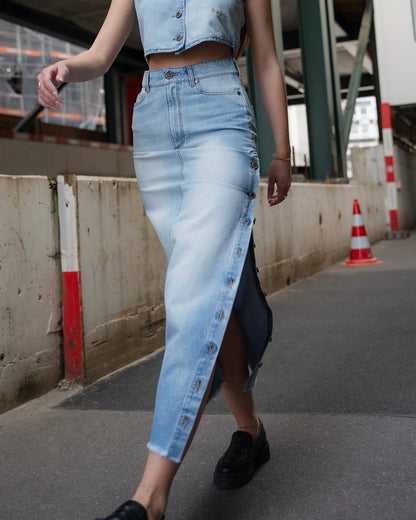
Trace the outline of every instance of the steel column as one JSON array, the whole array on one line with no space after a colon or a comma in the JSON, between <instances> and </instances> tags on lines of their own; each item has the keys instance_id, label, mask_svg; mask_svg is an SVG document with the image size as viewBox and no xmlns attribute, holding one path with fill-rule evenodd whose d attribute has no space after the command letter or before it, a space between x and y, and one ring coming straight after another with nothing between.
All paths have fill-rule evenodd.
<instances>
[{"instance_id":1,"label":"steel column","mask_svg":"<svg viewBox=\"0 0 416 520\"><path fill-rule=\"evenodd\" d=\"M341 103L341 85L338 66L335 30L335 20L333 4L333 0L326 0L327 6L327 18L328 36L330 44L331 73L332 79L332 91L334 103L334 115L335 137L335 149L331 150L337 160L335 170L338 177L347 178L346 150L349 144L344 141L343 126Z\"/></svg>"},{"instance_id":2,"label":"steel column","mask_svg":"<svg viewBox=\"0 0 416 520\"><path fill-rule=\"evenodd\" d=\"M346 107L343 115L344 141L347 147L354 113L355 104L358 94L361 80L363 59L368 45L372 23L373 9L373 0L367 0L364 11L361 24L359 36L357 52L355 57L353 69L350 79L348 90L347 101Z\"/></svg>"},{"instance_id":3,"label":"steel column","mask_svg":"<svg viewBox=\"0 0 416 520\"><path fill-rule=\"evenodd\" d=\"M371 58L373 66L373 74L375 94L376 99L377 103L377 114L379 135L379 139L382 143L383 139L382 114L381 111L381 96L380 81L378 65L377 48L377 44L375 30L374 19L373 21L370 36L370 50Z\"/></svg>"},{"instance_id":4,"label":"steel column","mask_svg":"<svg viewBox=\"0 0 416 520\"><path fill-rule=\"evenodd\" d=\"M127 110L127 104L123 78L119 70L113 65L110 69L104 76L105 97L106 115L107 137L108 142L120 144L128 144L129 140Z\"/></svg>"},{"instance_id":5,"label":"steel column","mask_svg":"<svg viewBox=\"0 0 416 520\"><path fill-rule=\"evenodd\" d=\"M332 175L337 166L337 154L334 95L330 48L331 40L328 31L328 17L326 0L298 0L299 20L299 30L302 53L303 74L305 89L305 96L307 112L311 170L310 177L314 179L326 179Z\"/></svg>"}]
</instances>

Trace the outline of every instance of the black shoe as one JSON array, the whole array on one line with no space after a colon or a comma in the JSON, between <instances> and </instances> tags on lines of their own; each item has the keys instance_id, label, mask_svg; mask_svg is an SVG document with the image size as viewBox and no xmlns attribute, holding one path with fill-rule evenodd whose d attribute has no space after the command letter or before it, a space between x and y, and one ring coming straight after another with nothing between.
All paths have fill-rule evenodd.
<instances>
[{"instance_id":1,"label":"black shoe","mask_svg":"<svg viewBox=\"0 0 416 520\"><path fill-rule=\"evenodd\" d=\"M219 460L216 466L214 474L214 483L217 488L222 489L229 489L241 487L250 481L257 467L267 462L270 458L270 451L264 428L262 423L259 419L260 427L259 434L255 442L249 433L241 431L237 431L233 433L230 445L224 454Z\"/></svg>"},{"instance_id":2,"label":"black shoe","mask_svg":"<svg viewBox=\"0 0 416 520\"><path fill-rule=\"evenodd\" d=\"M133 500L129 500L124 503L116 510L109 516L104 519L96 519L99 520L148 520L148 516L145 508L139 503Z\"/></svg>"}]
</instances>

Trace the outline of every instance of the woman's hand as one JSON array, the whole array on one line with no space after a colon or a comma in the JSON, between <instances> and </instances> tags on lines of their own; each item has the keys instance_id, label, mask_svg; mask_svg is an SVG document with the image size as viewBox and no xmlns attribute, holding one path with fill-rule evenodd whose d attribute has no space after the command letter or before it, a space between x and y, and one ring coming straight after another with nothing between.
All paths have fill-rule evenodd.
<instances>
[{"instance_id":1,"label":"woman's hand","mask_svg":"<svg viewBox=\"0 0 416 520\"><path fill-rule=\"evenodd\" d=\"M57 87L65 81L68 75L68 68L62 60L56 63L43 69L37 76L39 84L39 90L38 99L40 104L46 108L51 109L62 109L62 103L59 97Z\"/></svg>"},{"instance_id":2,"label":"woman's hand","mask_svg":"<svg viewBox=\"0 0 416 520\"><path fill-rule=\"evenodd\" d=\"M291 183L291 166L290 161L275 160L272 161L269 169L268 192L268 202L271 207L282 202L287 196Z\"/></svg>"},{"instance_id":3,"label":"woman's hand","mask_svg":"<svg viewBox=\"0 0 416 520\"><path fill-rule=\"evenodd\" d=\"M62 105L58 94L57 87L64 82L81 82L90 80L101 76L107 72L117 56L131 31L135 18L135 7L134 0L111 0L110 8L99 32L90 49L65 60L60 61L42 70L37 77L39 84L39 103L46 108L55 109L61 109Z\"/></svg>"}]
</instances>

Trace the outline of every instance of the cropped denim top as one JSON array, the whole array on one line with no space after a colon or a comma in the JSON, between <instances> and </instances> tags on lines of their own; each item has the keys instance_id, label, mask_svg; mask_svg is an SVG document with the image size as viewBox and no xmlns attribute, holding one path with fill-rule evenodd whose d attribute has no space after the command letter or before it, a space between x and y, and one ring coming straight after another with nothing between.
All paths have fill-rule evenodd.
<instances>
[{"instance_id":1,"label":"cropped denim top","mask_svg":"<svg viewBox=\"0 0 416 520\"><path fill-rule=\"evenodd\" d=\"M241 29L244 23L244 0L135 0L135 5L143 48L145 56L153 53L170 52L180 53L204 41L216 41L229 45L233 50L234 58L237 54L240 44L240 37Z\"/></svg>"}]
</instances>

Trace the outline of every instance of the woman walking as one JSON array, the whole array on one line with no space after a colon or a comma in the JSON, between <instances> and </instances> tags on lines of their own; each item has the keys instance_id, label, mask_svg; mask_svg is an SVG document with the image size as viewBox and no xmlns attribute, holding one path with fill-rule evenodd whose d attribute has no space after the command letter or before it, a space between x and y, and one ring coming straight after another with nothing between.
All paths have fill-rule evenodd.
<instances>
[{"instance_id":1,"label":"woman walking","mask_svg":"<svg viewBox=\"0 0 416 520\"><path fill-rule=\"evenodd\" d=\"M253 110L241 81L235 58L242 52L246 31L250 39L255 70L275 143L275 153L269 169L268 203L273 206L285 200L290 186L290 151L284 83L275 50L270 2L266 0L218 0L209 3L204 0L112 0L106 19L92 47L83 53L45 68L38 76L40 103L47 108L61 108L57 88L62 82L85 81L101 75L109 69L130 32L136 10L145 56L150 69L144 73L143 86L134 106L133 123L135 171L146 212L157 232L169 262L165 288L166 326L166 347L159 381L147 463L141 480L133 497L118 508L107 520L160 520L164 515L172 481L191 442L207 400L221 388L238 426L227 449L214 469L214 484L220 488L236 488L248 483L257 467L269 459L269 447L263 426L256 413L251 389L271 335L272 317L257 278L251 233L259 178L256 131Z\"/></svg>"}]
</instances>

